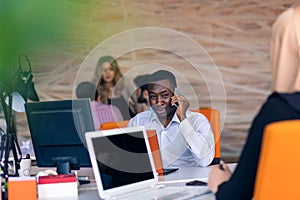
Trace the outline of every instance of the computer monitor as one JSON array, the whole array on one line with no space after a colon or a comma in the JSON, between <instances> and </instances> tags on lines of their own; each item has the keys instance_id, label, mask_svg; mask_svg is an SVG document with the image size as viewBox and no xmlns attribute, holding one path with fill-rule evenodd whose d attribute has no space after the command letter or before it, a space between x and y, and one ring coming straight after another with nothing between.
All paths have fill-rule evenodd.
<instances>
[{"instance_id":1,"label":"computer monitor","mask_svg":"<svg viewBox=\"0 0 300 200\"><path fill-rule=\"evenodd\" d=\"M38 167L57 167L57 174L66 174L71 173L71 170L78 170L82 167L91 167L91 164L87 148L86 147L84 134L87 132L96 130L94 123L89 99L77 99L75 100L64 100L40 102L31 102L25 104L26 113L29 127L37 164Z\"/></svg>"}]
</instances>

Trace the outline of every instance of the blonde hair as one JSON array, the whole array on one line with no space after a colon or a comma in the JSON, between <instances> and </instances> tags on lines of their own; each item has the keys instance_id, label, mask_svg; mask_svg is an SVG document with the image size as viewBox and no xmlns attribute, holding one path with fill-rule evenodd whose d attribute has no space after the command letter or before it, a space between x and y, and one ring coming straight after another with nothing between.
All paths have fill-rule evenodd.
<instances>
[{"instance_id":1,"label":"blonde hair","mask_svg":"<svg viewBox=\"0 0 300 200\"><path fill-rule=\"evenodd\" d=\"M291 93L300 91L300 26L300 5L288 9L281 14L276 20L273 25L272 30L272 37L270 47L270 61L272 76L272 90L281 93Z\"/></svg>"},{"instance_id":2,"label":"blonde hair","mask_svg":"<svg viewBox=\"0 0 300 200\"><path fill-rule=\"evenodd\" d=\"M108 62L106 63L110 63L111 67L111 71L112 69L114 71L113 86L115 87L114 90L113 94L117 96L120 95L123 88L122 75L121 70L120 72L119 66L117 62L113 57L108 55L109 56L104 56L100 58L97 64L95 75L97 76L101 75L100 76L97 83L97 91L98 95L100 98L100 102L107 104L108 104L108 101L109 89L106 85L106 83L103 78L102 73L105 69L103 67L103 63Z\"/></svg>"}]
</instances>

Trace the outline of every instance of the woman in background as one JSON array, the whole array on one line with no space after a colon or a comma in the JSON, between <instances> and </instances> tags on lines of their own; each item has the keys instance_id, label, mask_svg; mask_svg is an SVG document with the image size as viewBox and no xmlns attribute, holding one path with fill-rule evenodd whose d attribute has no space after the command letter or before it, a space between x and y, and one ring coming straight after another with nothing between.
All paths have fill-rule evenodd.
<instances>
[{"instance_id":1,"label":"woman in background","mask_svg":"<svg viewBox=\"0 0 300 200\"><path fill-rule=\"evenodd\" d=\"M210 174L208 182L208 187L216 194L216 199L241 200L252 199L261 147L264 129L267 124L278 121L296 119L300 119L300 6L298 5L287 10L279 16L273 26L270 50L270 57L272 76L272 93L268 98L255 118L250 129L248 137L237 166L233 174L224 163L220 166L214 166Z\"/></svg>"},{"instance_id":2,"label":"woman in background","mask_svg":"<svg viewBox=\"0 0 300 200\"><path fill-rule=\"evenodd\" d=\"M118 64L116 60L111 56L103 56L98 60L95 76L98 77L97 86L97 101L106 104L111 104L119 108L119 109L122 114L124 120L128 120L136 114L136 110L135 108L137 100L135 95L132 95L136 88L133 82L123 77Z\"/></svg>"}]
</instances>

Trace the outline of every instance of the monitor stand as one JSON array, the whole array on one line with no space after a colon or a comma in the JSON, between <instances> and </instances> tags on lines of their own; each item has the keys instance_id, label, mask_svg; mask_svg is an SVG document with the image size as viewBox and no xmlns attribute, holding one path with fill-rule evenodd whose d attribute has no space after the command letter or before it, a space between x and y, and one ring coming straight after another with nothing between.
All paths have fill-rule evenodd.
<instances>
[{"instance_id":1,"label":"monitor stand","mask_svg":"<svg viewBox=\"0 0 300 200\"><path fill-rule=\"evenodd\" d=\"M72 171L70 170L79 170L80 168L80 167L79 163L78 158L70 157L65 156L67 157L59 157L53 158L53 160L56 164L56 169L58 174L72 174Z\"/></svg>"}]
</instances>

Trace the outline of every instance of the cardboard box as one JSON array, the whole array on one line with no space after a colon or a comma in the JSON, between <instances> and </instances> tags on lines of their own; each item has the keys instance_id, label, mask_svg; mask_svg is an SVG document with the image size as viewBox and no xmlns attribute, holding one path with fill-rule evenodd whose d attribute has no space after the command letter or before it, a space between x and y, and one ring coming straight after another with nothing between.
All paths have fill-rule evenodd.
<instances>
[{"instance_id":1,"label":"cardboard box","mask_svg":"<svg viewBox=\"0 0 300 200\"><path fill-rule=\"evenodd\" d=\"M11 200L21 200L19 199L26 200L36 200L37 198L37 189L36 178L34 177L9 177L8 180L8 199Z\"/></svg>"},{"instance_id":2,"label":"cardboard box","mask_svg":"<svg viewBox=\"0 0 300 200\"><path fill-rule=\"evenodd\" d=\"M70 174L72 175L58 175L40 176L38 179L38 198L41 199L46 198L67 197L77 197L78 195L78 187L76 178L75 174Z\"/></svg>"}]
</instances>

